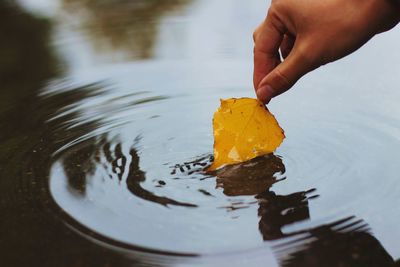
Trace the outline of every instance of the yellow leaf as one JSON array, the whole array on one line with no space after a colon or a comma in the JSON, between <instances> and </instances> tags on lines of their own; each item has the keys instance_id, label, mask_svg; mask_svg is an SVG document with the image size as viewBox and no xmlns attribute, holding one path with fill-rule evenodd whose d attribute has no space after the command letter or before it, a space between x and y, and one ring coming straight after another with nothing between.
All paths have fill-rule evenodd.
<instances>
[{"instance_id":1,"label":"yellow leaf","mask_svg":"<svg viewBox=\"0 0 400 267\"><path fill-rule=\"evenodd\" d=\"M274 117L262 103L256 99L248 98L231 99L221 100L221 105L214 115L213 121L214 135L214 161L207 171L215 170L225 165L238 163L252 159L259 156L273 152L282 142L285 136L283 131Z\"/></svg>"}]
</instances>

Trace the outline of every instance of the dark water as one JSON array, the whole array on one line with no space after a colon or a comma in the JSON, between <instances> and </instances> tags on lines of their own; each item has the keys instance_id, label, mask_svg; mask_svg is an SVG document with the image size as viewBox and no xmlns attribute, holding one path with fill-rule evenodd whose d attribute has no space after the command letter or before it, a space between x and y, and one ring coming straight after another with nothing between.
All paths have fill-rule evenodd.
<instances>
[{"instance_id":1,"label":"dark water","mask_svg":"<svg viewBox=\"0 0 400 267\"><path fill-rule=\"evenodd\" d=\"M400 183L399 179L400 117L398 82L400 54L395 44L400 38L398 30L378 38L349 58L310 74L297 85L296 89L273 101L269 107L285 130L287 137L277 152L240 165L228 167L211 175L202 171L212 160L212 115L222 97L254 96L251 87L251 31L263 17L267 4L260 0L247 3L238 0L212 1L188 0L26 1L2 1L0 5L0 128L0 266L330 266L393 266L399 257ZM382 57L382 51L391 51L390 56Z\"/></svg>"}]
</instances>

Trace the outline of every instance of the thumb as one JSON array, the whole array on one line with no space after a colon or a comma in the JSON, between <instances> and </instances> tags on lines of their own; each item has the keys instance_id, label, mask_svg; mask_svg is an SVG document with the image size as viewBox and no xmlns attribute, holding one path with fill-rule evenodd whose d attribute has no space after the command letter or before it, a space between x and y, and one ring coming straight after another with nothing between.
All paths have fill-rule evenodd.
<instances>
[{"instance_id":1,"label":"thumb","mask_svg":"<svg viewBox=\"0 0 400 267\"><path fill-rule=\"evenodd\" d=\"M262 79L257 89L257 96L263 103L267 103L274 97L286 91L292 87L299 79L307 73L314 69L318 66L311 57L307 56L305 53L301 53L295 44L291 52L288 56L282 63L277 66L269 73Z\"/></svg>"}]
</instances>

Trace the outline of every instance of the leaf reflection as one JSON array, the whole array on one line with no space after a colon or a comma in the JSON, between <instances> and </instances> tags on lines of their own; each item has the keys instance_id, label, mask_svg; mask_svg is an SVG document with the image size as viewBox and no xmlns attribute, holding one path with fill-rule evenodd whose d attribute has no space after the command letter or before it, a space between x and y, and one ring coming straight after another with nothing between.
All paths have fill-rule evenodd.
<instances>
[{"instance_id":1,"label":"leaf reflection","mask_svg":"<svg viewBox=\"0 0 400 267\"><path fill-rule=\"evenodd\" d=\"M275 183L281 180L276 177L279 175L283 175L285 172L285 167L281 158L271 153L267 155L258 157L246 162L238 164L226 166L216 171L215 173L217 177L217 187L223 188L224 194L228 196L251 195L255 195L264 191L271 187Z\"/></svg>"}]
</instances>

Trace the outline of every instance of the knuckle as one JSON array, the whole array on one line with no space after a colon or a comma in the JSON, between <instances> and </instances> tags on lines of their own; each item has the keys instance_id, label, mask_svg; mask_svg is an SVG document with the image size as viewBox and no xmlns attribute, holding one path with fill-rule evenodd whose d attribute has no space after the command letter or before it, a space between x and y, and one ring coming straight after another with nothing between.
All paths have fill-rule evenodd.
<instances>
[{"instance_id":1,"label":"knuckle","mask_svg":"<svg viewBox=\"0 0 400 267\"><path fill-rule=\"evenodd\" d=\"M274 15L282 11L285 7L285 1L276 0L272 0L271 5L268 11L269 14Z\"/></svg>"},{"instance_id":2,"label":"knuckle","mask_svg":"<svg viewBox=\"0 0 400 267\"><path fill-rule=\"evenodd\" d=\"M314 68L319 66L320 65L321 65L324 60L325 59L321 56L320 49L317 45L313 45L311 42L310 44L306 44L298 48L296 52L298 60L302 64L309 66L310 68Z\"/></svg>"},{"instance_id":3,"label":"knuckle","mask_svg":"<svg viewBox=\"0 0 400 267\"><path fill-rule=\"evenodd\" d=\"M267 13L267 18L270 18L275 17L277 12L276 13L276 9L275 5L271 4L271 5L268 10Z\"/></svg>"},{"instance_id":4,"label":"knuckle","mask_svg":"<svg viewBox=\"0 0 400 267\"><path fill-rule=\"evenodd\" d=\"M264 23L261 23L254 31L252 37L253 35L253 41L256 42L258 38L264 27Z\"/></svg>"},{"instance_id":5,"label":"knuckle","mask_svg":"<svg viewBox=\"0 0 400 267\"><path fill-rule=\"evenodd\" d=\"M252 38L253 36L253 42L256 42L257 37L258 33L257 35L257 31L256 29L253 33Z\"/></svg>"},{"instance_id":6,"label":"knuckle","mask_svg":"<svg viewBox=\"0 0 400 267\"><path fill-rule=\"evenodd\" d=\"M291 87L293 84L285 74L278 68L276 68L275 73L276 78L281 86L287 88Z\"/></svg>"},{"instance_id":7,"label":"knuckle","mask_svg":"<svg viewBox=\"0 0 400 267\"><path fill-rule=\"evenodd\" d=\"M285 8L281 2L274 2L270 7L268 10L267 16L264 22L265 24L269 24L269 26L271 26L283 32L286 28L287 27L285 21L285 11L284 13Z\"/></svg>"},{"instance_id":8,"label":"knuckle","mask_svg":"<svg viewBox=\"0 0 400 267\"><path fill-rule=\"evenodd\" d=\"M299 57L299 61L304 63L311 64L314 60L312 55L313 54L309 52L312 51L312 48L308 47L306 47L302 49L298 49L297 54L298 59Z\"/></svg>"}]
</instances>

